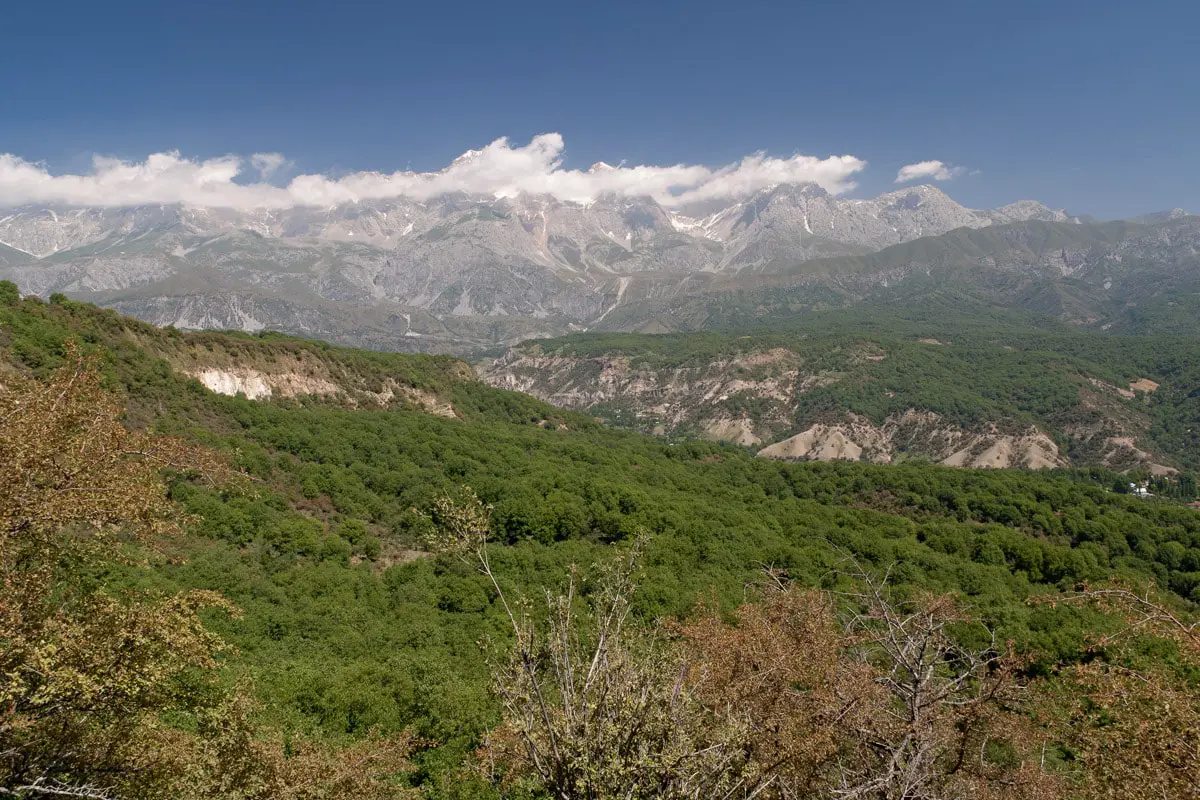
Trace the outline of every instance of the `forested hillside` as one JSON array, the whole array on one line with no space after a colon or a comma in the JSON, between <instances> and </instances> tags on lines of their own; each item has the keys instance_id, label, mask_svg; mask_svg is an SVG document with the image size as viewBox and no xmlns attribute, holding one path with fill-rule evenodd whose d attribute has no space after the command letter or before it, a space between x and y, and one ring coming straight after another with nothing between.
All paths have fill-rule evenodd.
<instances>
[{"instance_id":1,"label":"forested hillside","mask_svg":"<svg viewBox=\"0 0 1200 800\"><path fill-rule=\"evenodd\" d=\"M242 686L258 702L250 716L273 730L340 747L382 734L409 732L418 739L403 783L419 786L430 797L494 797L497 790L479 769L464 771L467 758L504 716L480 642L502 651L512 641L498 586L514 597L562 587L572 564L585 584L617 549L649 536L640 562L640 589L632 598L631 627L687 618L706 602L728 612L753 595L749 587L769 565L802 587L842 588L847 559L885 573L902 596L951 592L1030 659L1028 670L1050 673L1079 660L1094 634L1112 626L1101 610L1070 604L1028 604L1028 599L1115 577L1137 584L1156 582L1181 614L1200 601L1200 513L1165 497L1150 500L1112 492L1125 479L1107 468L1035 472L958 470L920 464L784 463L754 457L738 447L703 442L677 443L611 429L587 417L477 382L462 363L444 357L360 353L277 336L174 333L62 298L0 300L0 384L46 379L70 360L68 342L98 357L104 388L129 410L124 422L135 431L176 436L227 461L247 476L240 485L205 482L181 472L170 477L169 497L191 519L164 552L130 543L132 557L107 561L86 573L86 585L130 603L128 592L214 591L241 612L200 611L207 628L235 647L219 659L219 686ZM491 508L489 553L498 583L447 553L430 553L427 540L441 526L438 502L471 489ZM1070 357L1098 368L1097 378L1119 384L1187 352L1093 351L1082 340L1052 339ZM676 361L740 351L739 339L699 338L665 351L650 349L641 338L621 343L631 357ZM907 343L888 353L894 362L949 372L970 361L970 352ZM273 392L255 400L208 391L194 375L252 370ZM1043 396L1021 398L1023 414L1044 414L1058 393L1078 390L1064 370ZM1012 362L1011 396L1021 397L1021 370L1038 370L1047 362ZM840 369L859 340L849 338L823 369ZM186 709L162 722L190 730L203 728ZM864 402L853 386L823 402ZM592 339L557 343L584 355ZM993 406L962 405L959 413L987 415ZM961 397L946 383L946 414ZM179 691L206 692L183 675ZM937 396L935 386L894 386ZM860 413L888 413L888 401Z\"/></svg>"},{"instance_id":2,"label":"forested hillside","mask_svg":"<svg viewBox=\"0 0 1200 800\"><path fill-rule=\"evenodd\" d=\"M1159 472L1200 469L1200 345L1194 337L1128 337L1083 333L1044 317L981 310L969 314L936 304L926 309L911 308L870 313L828 312L800 316L786 325L672 335L588 334L531 342L484 366L480 373L493 385L525 391L557 405L584 411L616 425L678 437L732 441L777 457L893 461L916 458L961 466L1103 466Z\"/></svg>"}]
</instances>

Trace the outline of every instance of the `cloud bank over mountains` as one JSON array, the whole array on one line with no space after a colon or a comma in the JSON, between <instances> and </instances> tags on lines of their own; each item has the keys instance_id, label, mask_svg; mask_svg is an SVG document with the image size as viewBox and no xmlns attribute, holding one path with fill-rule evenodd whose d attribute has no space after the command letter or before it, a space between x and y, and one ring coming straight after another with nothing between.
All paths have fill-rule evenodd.
<instances>
[{"instance_id":1,"label":"cloud bank over mountains","mask_svg":"<svg viewBox=\"0 0 1200 800\"><path fill-rule=\"evenodd\" d=\"M758 153L717 169L700 165L636 166L597 164L586 170L563 168L565 144L559 133L539 134L523 147L501 137L480 150L471 150L437 172L360 172L337 178L316 174L297 175L284 184L269 182L290 164L280 153L259 153L246 158L231 155L205 160L187 159L177 152L156 153L136 164L97 155L87 174L54 174L43 165L0 153L0 207L43 205L106 207L170 204L239 209L286 209L300 206L326 207L349 202L405 198L420 202L446 193L459 192L506 197L526 193L551 195L563 201L588 202L606 194L651 197L668 208L703 201L745 196L773 184L812 182L837 195L856 188L852 178L866 167L866 161L849 155L821 158L798 154L786 159Z\"/></svg>"}]
</instances>

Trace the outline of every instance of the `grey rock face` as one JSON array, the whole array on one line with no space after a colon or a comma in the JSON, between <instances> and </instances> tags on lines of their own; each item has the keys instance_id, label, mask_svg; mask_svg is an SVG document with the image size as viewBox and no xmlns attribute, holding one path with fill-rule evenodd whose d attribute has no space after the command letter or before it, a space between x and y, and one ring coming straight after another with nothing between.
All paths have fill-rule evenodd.
<instances>
[{"instance_id":1,"label":"grey rock face","mask_svg":"<svg viewBox=\"0 0 1200 800\"><path fill-rule=\"evenodd\" d=\"M811 260L768 275L716 275L690 292L661 293L621 305L596 326L600 329L660 332L787 325L805 311L867 304L922 303L930 298L1017 309L1054 316L1063 321L1112 332L1195 336L1200 315L1200 217L1186 216L1152 226L1123 222L1088 224L1030 221L974 229L962 228L943 235L895 245L873 253Z\"/></svg>"}]
</instances>

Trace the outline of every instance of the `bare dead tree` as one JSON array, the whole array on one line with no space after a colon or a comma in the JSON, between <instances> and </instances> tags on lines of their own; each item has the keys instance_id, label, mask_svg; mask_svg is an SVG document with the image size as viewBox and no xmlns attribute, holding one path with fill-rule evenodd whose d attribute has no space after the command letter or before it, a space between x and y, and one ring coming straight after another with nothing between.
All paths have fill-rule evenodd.
<instances>
[{"instance_id":1,"label":"bare dead tree","mask_svg":"<svg viewBox=\"0 0 1200 800\"><path fill-rule=\"evenodd\" d=\"M0 795L5 795L17 797L57 797L80 798L87 800L113 800L114 796L111 789L99 787L88 784L71 784L54 779L40 777L28 784L15 786L11 789L0 787Z\"/></svg>"},{"instance_id":2,"label":"bare dead tree","mask_svg":"<svg viewBox=\"0 0 1200 800\"><path fill-rule=\"evenodd\" d=\"M484 753L489 777L499 783L530 782L559 800L605 800L609 798L657 798L687 800L756 797L770 781L756 771L747 754L747 726L733 713L713 713L699 702L686 678L686 666L653 635L629 632L630 599L636 587L635 573L645 541L640 539L614 563L605 568L588 603L580 602L576 572L571 570L564 593L545 592L545 617L539 624L526 604L509 600L488 558L489 509L468 490L461 499L441 498L431 516L437 531L433 543L437 549L454 554L488 578L512 629L513 645L507 656L492 661L495 689L504 709L504 724L492 736Z\"/></svg>"},{"instance_id":3,"label":"bare dead tree","mask_svg":"<svg viewBox=\"0 0 1200 800\"><path fill-rule=\"evenodd\" d=\"M1016 658L998 642L994 631L961 611L951 596L923 597L913 601L895 600L885 577L877 578L851 558L848 576L861 588L846 595L853 608L846 621L850 655L876 669L875 683L886 690L886 701L858 733L856 744L844 750L837 787L831 793L847 800L936 800L978 796L985 790L1004 786L1004 797L1040 797L1052 794L1054 781L1026 760L1003 767L988 761L988 741L1018 745L1017 734L1031 734L1028 718L1011 711L1023 702L1024 688L1015 675ZM968 625L983 633L986 645L968 648L959 642Z\"/></svg>"}]
</instances>

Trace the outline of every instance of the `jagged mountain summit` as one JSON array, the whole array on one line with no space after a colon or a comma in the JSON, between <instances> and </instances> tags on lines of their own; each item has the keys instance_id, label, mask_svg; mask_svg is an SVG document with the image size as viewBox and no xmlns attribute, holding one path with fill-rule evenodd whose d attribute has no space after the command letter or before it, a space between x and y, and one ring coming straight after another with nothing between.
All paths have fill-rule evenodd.
<instances>
[{"instance_id":1,"label":"jagged mountain summit","mask_svg":"<svg viewBox=\"0 0 1200 800\"><path fill-rule=\"evenodd\" d=\"M1191 212L1181 208L1174 208L1174 209L1159 211L1146 214L1135 217L1132 221L1144 224L1154 224L1171 221L1185 217L1192 216Z\"/></svg>"},{"instance_id":2,"label":"jagged mountain summit","mask_svg":"<svg viewBox=\"0 0 1200 800\"><path fill-rule=\"evenodd\" d=\"M921 186L884 194L871 200L850 200L839 198L814 185L786 185L766 189L747 200L723 208L700 220L676 215L675 224L725 244L722 266L736 268L782 266L828 255L861 254L930 235L939 235L960 227L978 228L1022 220L1073 221L1065 211L1056 211L1034 201L1022 201L989 211L967 209L933 186Z\"/></svg>"},{"instance_id":3,"label":"jagged mountain summit","mask_svg":"<svg viewBox=\"0 0 1200 800\"><path fill-rule=\"evenodd\" d=\"M1072 217L1033 201L1022 201L984 212L963 207L934 186L920 186L884 194L871 200L844 199L813 184L784 184L765 188L746 198L705 203L668 210L650 198L607 195L585 203L560 201L550 196L521 195L513 199L451 193L427 202L398 199L343 204L321 209L303 207L283 210L242 210L169 205L116 208L19 208L0 213L0 242L41 259L110 239L170 229L180 233L209 235L241 230L279 239L315 239L363 243L395 251L446 223L454 224L472 220L518 223L538 247L546 248L549 238L567 238L586 245L593 238L617 243L629 251L656 234L677 233L725 245L730 251L739 251L765 227L792 234L801 245L806 238L835 243L856 251L871 250L960 227L978 227L1030 219L1065 222ZM578 267L573 258L559 256L565 266ZM726 257L710 263L740 263Z\"/></svg>"},{"instance_id":4,"label":"jagged mountain summit","mask_svg":"<svg viewBox=\"0 0 1200 800\"><path fill-rule=\"evenodd\" d=\"M695 275L777 271L814 258L871 253L888 246L964 227L979 228L1021 220L1072 221L1067 214L1028 200L986 212L966 208L932 186L919 186L863 200L841 198L811 184L771 186L743 199L671 209L649 198L609 195L586 202L568 202L544 195L505 197L447 194L422 203L404 198L312 208L246 211L173 205L120 208L18 208L0 212L0 276L15 280L24 292L44 295L58 291L113 306L160 325L253 329L271 328L372 346L444 349L453 342L494 343L594 326L619 304L671 290Z\"/></svg>"}]
</instances>

